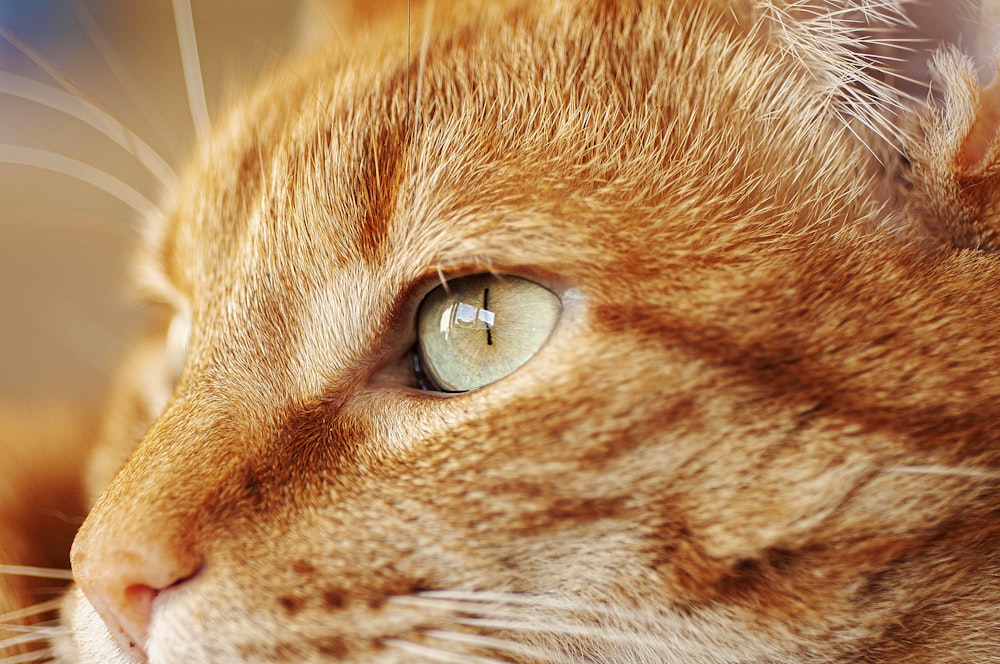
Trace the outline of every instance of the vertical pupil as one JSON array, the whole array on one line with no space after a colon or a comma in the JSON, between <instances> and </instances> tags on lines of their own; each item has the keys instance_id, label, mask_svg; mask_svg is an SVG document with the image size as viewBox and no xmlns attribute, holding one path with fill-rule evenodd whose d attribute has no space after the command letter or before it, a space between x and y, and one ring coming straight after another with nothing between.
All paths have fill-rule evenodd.
<instances>
[{"instance_id":1,"label":"vertical pupil","mask_svg":"<svg viewBox=\"0 0 1000 664\"><path fill-rule=\"evenodd\" d=\"M488 274L457 278L449 287L440 285L427 294L417 313L417 360L421 377L426 377L429 389L451 392L475 390L490 384L509 374L525 363L542 345L555 326L561 307L558 296L536 283L514 277L500 278ZM494 331L499 317L503 318L503 338L496 337Z\"/></svg>"},{"instance_id":2,"label":"vertical pupil","mask_svg":"<svg viewBox=\"0 0 1000 664\"><path fill-rule=\"evenodd\" d=\"M487 344L492 346L492 337L491 328L490 324L483 322L486 328L487 338ZM483 296L483 309L488 311L488 306L489 288L485 288Z\"/></svg>"}]
</instances>

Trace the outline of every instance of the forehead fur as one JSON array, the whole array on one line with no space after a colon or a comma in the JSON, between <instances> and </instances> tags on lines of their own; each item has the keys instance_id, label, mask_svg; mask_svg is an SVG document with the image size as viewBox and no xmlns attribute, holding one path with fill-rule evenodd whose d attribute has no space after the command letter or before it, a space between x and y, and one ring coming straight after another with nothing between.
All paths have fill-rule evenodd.
<instances>
[{"instance_id":1,"label":"forehead fur","mask_svg":"<svg viewBox=\"0 0 1000 664\"><path fill-rule=\"evenodd\" d=\"M332 272L349 264L398 265L400 283L437 266L481 256L564 270L569 259L598 264L611 248L625 252L667 240L691 248L799 229L807 217L828 230L845 222L871 219L878 207L866 199L868 156L823 104L808 95L809 75L768 42L766 24L749 15L703 3L565 3L556 11L541 11L532 3L513 3L464 18L460 8L436 9L426 41L407 53L404 33L367 35L365 63L348 62L337 46L298 65L228 117L226 129L206 150L166 234L176 236L166 268L190 294L197 281L216 285L231 279L235 251L246 243L287 269L289 247L310 263ZM537 253L540 238L560 240ZM198 240L208 235L220 240L209 245ZM696 223L712 217L724 223Z\"/></svg>"}]
</instances>

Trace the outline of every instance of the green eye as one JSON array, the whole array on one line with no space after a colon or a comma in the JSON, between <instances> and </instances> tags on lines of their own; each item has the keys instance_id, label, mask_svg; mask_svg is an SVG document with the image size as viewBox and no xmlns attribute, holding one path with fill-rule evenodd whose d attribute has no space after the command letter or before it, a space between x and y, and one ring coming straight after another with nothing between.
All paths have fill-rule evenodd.
<instances>
[{"instance_id":1,"label":"green eye","mask_svg":"<svg viewBox=\"0 0 1000 664\"><path fill-rule=\"evenodd\" d=\"M478 275L453 280L431 291L421 304L418 315L418 355L421 371L433 388L451 392L469 391L488 385L511 373L530 359L548 338L561 313L561 303L557 296L542 286L521 278Z\"/></svg>"}]
</instances>

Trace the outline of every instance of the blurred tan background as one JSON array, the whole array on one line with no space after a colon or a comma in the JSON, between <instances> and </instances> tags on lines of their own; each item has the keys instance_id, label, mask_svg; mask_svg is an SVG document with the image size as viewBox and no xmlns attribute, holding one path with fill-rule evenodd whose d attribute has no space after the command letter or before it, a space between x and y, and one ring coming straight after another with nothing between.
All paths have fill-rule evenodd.
<instances>
[{"instance_id":1,"label":"blurred tan background","mask_svg":"<svg viewBox=\"0 0 1000 664\"><path fill-rule=\"evenodd\" d=\"M139 314L127 291L129 251L140 228L135 212L106 193L64 175L22 165L0 164L0 401L15 402L51 397L99 398L124 342L139 327ZM88 100L120 119L176 168L184 159L195 135L186 95L171 0L0 0L0 27L16 36L87 95ZM297 2L279 0L191 0L209 109L214 115L231 92L244 87L288 51L297 28ZM0 142L54 151L85 162L121 180L155 201L159 192L156 180L131 156L85 124L55 110L0 93ZM59 87L51 75L7 42L0 40L0 69Z\"/></svg>"}]
</instances>

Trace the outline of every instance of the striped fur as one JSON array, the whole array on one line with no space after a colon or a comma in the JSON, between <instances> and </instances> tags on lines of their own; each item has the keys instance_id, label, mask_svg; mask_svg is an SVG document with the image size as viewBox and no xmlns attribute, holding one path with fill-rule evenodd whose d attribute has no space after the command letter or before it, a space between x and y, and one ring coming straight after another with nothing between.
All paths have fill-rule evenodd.
<instances>
[{"instance_id":1,"label":"striped fur","mask_svg":"<svg viewBox=\"0 0 1000 664\"><path fill-rule=\"evenodd\" d=\"M900 83L882 55L907 54L907 5L880 1L654 0L512 2L429 6L425 39L407 54L398 16L293 64L236 105L197 154L148 234L140 270L150 301L193 324L183 369L174 386L160 320L125 363L87 481L96 502L72 549L76 588L67 597L57 651L62 662L582 662L989 662L1000 658L1000 428L1000 318L998 310L996 121L972 60L952 50L937 55L932 96ZM417 304L441 279L482 272L518 275L549 287L563 299L563 317L541 351L515 373L478 391L453 396L421 391L410 367Z\"/></svg>"}]
</instances>

